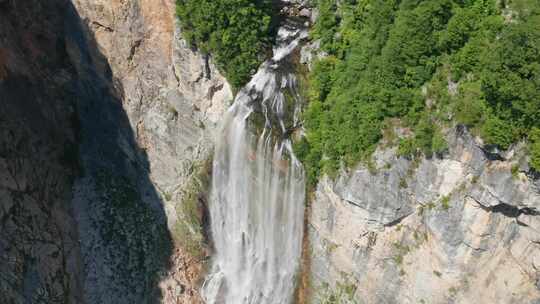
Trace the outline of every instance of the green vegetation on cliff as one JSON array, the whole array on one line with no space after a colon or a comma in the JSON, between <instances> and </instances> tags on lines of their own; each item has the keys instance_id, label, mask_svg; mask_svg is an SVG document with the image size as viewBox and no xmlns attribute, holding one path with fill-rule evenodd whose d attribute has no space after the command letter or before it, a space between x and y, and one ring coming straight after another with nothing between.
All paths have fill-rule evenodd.
<instances>
[{"instance_id":1,"label":"green vegetation on cliff","mask_svg":"<svg viewBox=\"0 0 540 304\"><path fill-rule=\"evenodd\" d=\"M237 88L246 83L264 59L264 53L269 47L271 36L272 11L273 9L271 0L177 0L177 15L181 23L183 36L189 43L204 53L212 54L218 66L233 86Z\"/></svg>"},{"instance_id":2,"label":"green vegetation on cliff","mask_svg":"<svg viewBox=\"0 0 540 304\"><path fill-rule=\"evenodd\" d=\"M410 134L399 141L399 153L407 158L422 154L429 156L445 152L447 147L441 132L443 126L450 126L456 121L469 127L473 133L481 136L486 144L505 149L518 140L529 138L533 167L540 171L540 40L540 0L433 0L429 1L409 0L317 0L320 16L312 34L314 39L321 39L322 49L329 55L316 63L310 77L311 89L309 96L310 103L304 117L307 130L307 139L297 144L297 151L306 164L310 181L314 181L321 172L334 174L342 162L349 166L369 155L388 129L396 126L388 122L398 117L401 129L411 130Z\"/></svg>"},{"instance_id":3,"label":"green vegetation on cliff","mask_svg":"<svg viewBox=\"0 0 540 304\"><path fill-rule=\"evenodd\" d=\"M175 207L178 218L172 231L173 240L179 244L188 253L193 257L199 259L204 258L204 252L206 244L204 232L204 223L203 219L205 206L207 200L206 195L209 191L212 166L212 159L207 160L193 165L191 169L191 176L181 196L181 200Z\"/></svg>"}]
</instances>

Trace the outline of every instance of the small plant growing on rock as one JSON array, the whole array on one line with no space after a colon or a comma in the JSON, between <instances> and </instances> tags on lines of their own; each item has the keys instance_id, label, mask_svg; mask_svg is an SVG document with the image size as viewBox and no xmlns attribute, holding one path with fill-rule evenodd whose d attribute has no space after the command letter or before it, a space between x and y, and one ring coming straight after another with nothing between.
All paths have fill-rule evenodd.
<instances>
[{"instance_id":1,"label":"small plant growing on rock","mask_svg":"<svg viewBox=\"0 0 540 304\"><path fill-rule=\"evenodd\" d=\"M400 179L399 186L402 189L404 189L408 187L408 185L405 177L403 177Z\"/></svg>"},{"instance_id":2,"label":"small plant growing on rock","mask_svg":"<svg viewBox=\"0 0 540 304\"><path fill-rule=\"evenodd\" d=\"M166 201L171 201L172 199L172 194L169 192L165 192L164 194L163 192L163 197L164 197Z\"/></svg>"},{"instance_id":3,"label":"small plant growing on rock","mask_svg":"<svg viewBox=\"0 0 540 304\"><path fill-rule=\"evenodd\" d=\"M378 169L375 163L371 157L367 158L365 162L366 162L366 166L368 170L371 175L376 175L378 173Z\"/></svg>"},{"instance_id":4,"label":"small plant growing on rock","mask_svg":"<svg viewBox=\"0 0 540 304\"><path fill-rule=\"evenodd\" d=\"M519 168L520 170L519 164L514 164L513 166L512 164L511 171L512 177L515 179L519 179Z\"/></svg>"},{"instance_id":5,"label":"small plant growing on rock","mask_svg":"<svg viewBox=\"0 0 540 304\"><path fill-rule=\"evenodd\" d=\"M425 204L420 204L420 207L418 209L418 214L421 216L423 216L427 210L428 211L433 210L435 207L435 203L431 202L429 202Z\"/></svg>"},{"instance_id":6,"label":"small plant growing on rock","mask_svg":"<svg viewBox=\"0 0 540 304\"><path fill-rule=\"evenodd\" d=\"M450 196L446 195L448 196L443 196L441 200L441 206L443 210L449 210L450 206Z\"/></svg>"},{"instance_id":7,"label":"small plant growing on rock","mask_svg":"<svg viewBox=\"0 0 540 304\"><path fill-rule=\"evenodd\" d=\"M196 258L202 258L204 253L205 239L203 228L203 215L205 196L210 183L211 167L212 161L209 159L194 167L193 174L182 196L182 201L176 207L176 211L178 216L178 220L172 232L173 239L192 256Z\"/></svg>"},{"instance_id":8,"label":"small plant growing on rock","mask_svg":"<svg viewBox=\"0 0 540 304\"><path fill-rule=\"evenodd\" d=\"M410 247L407 245L403 245L399 243L394 243L394 247L396 248L396 255L394 255L393 259L396 264L400 266L402 265L404 261L404 257L409 253L410 253Z\"/></svg>"},{"instance_id":9,"label":"small plant growing on rock","mask_svg":"<svg viewBox=\"0 0 540 304\"><path fill-rule=\"evenodd\" d=\"M357 289L357 284L350 282L349 283L347 278L347 282L338 282L335 287L331 289L328 283L323 283L320 289L319 299L317 303L322 304L356 304L358 303L355 298L355 294Z\"/></svg>"}]
</instances>

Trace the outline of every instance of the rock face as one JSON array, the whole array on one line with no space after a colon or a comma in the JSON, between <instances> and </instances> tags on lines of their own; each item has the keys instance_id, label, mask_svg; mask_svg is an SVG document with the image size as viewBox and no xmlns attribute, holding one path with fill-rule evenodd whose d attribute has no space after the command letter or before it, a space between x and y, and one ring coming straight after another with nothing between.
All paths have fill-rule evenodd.
<instances>
[{"instance_id":1,"label":"rock face","mask_svg":"<svg viewBox=\"0 0 540 304\"><path fill-rule=\"evenodd\" d=\"M361 165L349 173L343 173L334 183L325 178L319 183L312 202L308 224L312 295L313 299L339 299L337 303L540 303L540 181L524 174L525 166L518 167L521 161L519 150L509 161L490 160L466 131L460 129L449 136L450 153L442 159L425 159L415 162L396 157L394 150L378 150L374 156L376 168L369 170Z\"/></svg>"},{"instance_id":2,"label":"rock face","mask_svg":"<svg viewBox=\"0 0 540 304\"><path fill-rule=\"evenodd\" d=\"M120 91L118 98L125 113L134 140L146 158L145 169L148 175L147 187L136 181L131 184L138 189L152 188L140 197L144 206L152 206L163 211L161 217L168 225L165 240L155 244L153 219L143 222L142 228L133 233L129 219L145 211L132 208L122 212L112 209L115 220L125 224L112 232L127 239L126 243L113 242L110 246L98 227L110 224L110 201L95 205L85 204L97 182L90 180L81 180L76 187L82 201L76 201L76 212L81 234L86 274L84 290L89 303L118 303L118 298L128 303L144 302L157 299L153 292L143 285L120 279L116 275L117 271L124 272L128 278L145 274L136 269L136 264L126 266L123 259L138 261L143 254L147 263L151 264L163 257L161 251L168 251L165 257L170 264L163 268L142 268L148 273L160 272L157 279L164 303L196 303L200 301L198 294L199 280L204 254L187 248L201 247L203 213L199 201L191 202L194 179L199 179L200 167L211 156L214 131L220 118L232 100L232 93L229 85L207 58L190 49L181 38L174 14L175 8L173 0L105 1L85 1L73 0L74 5L86 28L85 39L95 45L91 57L100 64L98 73L111 76L113 86ZM152 244L166 247L158 249L135 250L138 242L144 247ZM133 226L140 226L141 222L134 222Z\"/></svg>"},{"instance_id":3,"label":"rock face","mask_svg":"<svg viewBox=\"0 0 540 304\"><path fill-rule=\"evenodd\" d=\"M208 174L204 165L211 154L214 132L218 121L232 99L231 88L208 59L187 47L181 39L174 17L174 1L152 0L130 1L9 1L0 1L0 143L0 303L198 303L199 277L205 257L201 225L204 221L203 179Z\"/></svg>"},{"instance_id":4,"label":"rock face","mask_svg":"<svg viewBox=\"0 0 540 304\"><path fill-rule=\"evenodd\" d=\"M95 41L98 50L107 59L111 70L102 72L112 74L115 84L122 87L122 105L126 112L139 144L148 154L151 178L162 194L175 197L186 182L192 163L206 159L209 155L213 133L218 122L232 100L231 88L208 58L190 49L180 35L180 30L174 16L174 0L107 1L103 0L89 1L73 0L75 7L88 27L87 38Z\"/></svg>"},{"instance_id":5,"label":"rock face","mask_svg":"<svg viewBox=\"0 0 540 304\"><path fill-rule=\"evenodd\" d=\"M232 100L231 88L208 58L190 49L181 38L179 25L174 20L174 0L52 0L0 1L0 303L201 303L198 290L207 253L204 246L205 194L213 140L219 121ZM467 132L459 128L448 135L450 151L445 157L412 161L397 157L393 148L375 152L373 169L360 166L334 180L322 178L310 202L307 224L305 275L310 278L310 303L482 303L540 304L540 180L529 174L523 151L519 146L502 158L484 151ZM285 1L284 12L304 19L317 17L309 9L308 0ZM319 54L316 42L302 52L302 63L309 64Z\"/></svg>"},{"instance_id":6,"label":"rock face","mask_svg":"<svg viewBox=\"0 0 540 304\"><path fill-rule=\"evenodd\" d=\"M76 100L73 90L79 80L66 53L63 18L68 6L67 1L0 1L0 303L82 303L81 284L78 275L81 269L76 225L71 214L71 187L80 170L77 154L78 123L76 109Z\"/></svg>"}]
</instances>

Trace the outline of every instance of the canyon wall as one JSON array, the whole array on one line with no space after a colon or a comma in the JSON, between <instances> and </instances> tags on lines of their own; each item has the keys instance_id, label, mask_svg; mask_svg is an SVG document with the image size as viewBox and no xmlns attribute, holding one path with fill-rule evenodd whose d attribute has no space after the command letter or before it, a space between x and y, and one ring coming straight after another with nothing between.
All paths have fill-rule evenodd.
<instances>
[{"instance_id":1,"label":"canyon wall","mask_svg":"<svg viewBox=\"0 0 540 304\"><path fill-rule=\"evenodd\" d=\"M226 81L219 73L208 58L190 49L180 37L179 28L174 16L174 1L73 1L86 29L85 39L95 44L92 57L103 62L100 73L111 74L113 86L121 88L120 100L136 142L147 158L148 181L157 196L146 204L161 206L171 240L167 269L158 278L164 303L196 303L200 301L198 293L202 262L206 258L204 236L201 225L205 214L199 189L207 176L207 161L212 153L213 131L232 99L232 92ZM108 215L81 208L79 221L88 240L84 258L93 270L105 267L95 273L93 278L87 274L85 290L97 291L89 296L92 302L106 301L100 295L112 295L111 282L103 279L105 270L123 259L122 255L109 260L96 261L95 256L108 253L108 249L101 253L93 251L105 241L92 232L91 225L84 225L96 219L107 219Z\"/></svg>"},{"instance_id":2,"label":"canyon wall","mask_svg":"<svg viewBox=\"0 0 540 304\"><path fill-rule=\"evenodd\" d=\"M74 89L78 78L66 55L63 18L67 1L0 1L0 303L79 303L82 298L80 278L76 275L81 269L76 223L70 213L73 180L81 173L77 155L78 127Z\"/></svg>"},{"instance_id":3,"label":"canyon wall","mask_svg":"<svg viewBox=\"0 0 540 304\"><path fill-rule=\"evenodd\" d=\"M397 144L389 138L384 138L370 160L349 169L341 169L336 178L321 177L307 200L306 230L300 303L346 303L350 304L407 303L519 303L540 304L540 176L529 167L529 158L526 143L518 143L505 152L491 149L461 125L445 130L448 151L442 155L409 159L398 156ZM310 69L314 61L327 55L319 47L321 41L315 40L303 46L300 61ZM408 131L396 127L393 134L403 134ZM455 89L456 84L448 83L448 90ZM318 14L315 9L311 14L315 19Z\"/></svg>"},{"instance_id":4,"label":"canyon wall","mask_svg":"<svg viewBox=\"0 0 540 304\"><path fill-rule=\"evenodd\" d=\"M208 173L208 160L211 156L214 131L221 117L232 100L231 88L208 58L190 49L180 36L180 30L174 15L175 8L174 1L154 0L136 1L73 1L86 29L85 39L96 44L94 58L102 57L104 64L109 70L104 69L99 72L112 75L114 85L121 88L122 94L120 102L126 114L136 142L148 159L147 169L150 184L155 188L158 200L157 205L162 206L171 238L170 266L160 279L160 287L166 303L196 303L200 301L198 293L202 260L206 258L204 235L201 227L205 213L202 206L203 196L199 193ZM101 244L102 240L94 238L88 225L83 230L89 236L87 260L96 267L100 267L92 250ZM87 281L86 290L102 290L101 294L111 294L109 282L98 279ZM92 214L92 210L82 210L81 214ZM87 223L86 217L82 216L80 222ZM107 215L97 214L92 216L99 218ZM115 261L104 261L107 266Z\"/></svg>"},{"instance_id":5,"label":"canyon wall","mask_svg":"<svg viewBox=\"0 0 540 304\"><path fill-rule=\"evenodd\" d=\"M198 303L202 265L208 254L202 225L206 219L202 189L208 176L208 163L217 122L232 100L232 90L208 57L191 50L181 38L174 14L174 1L0 1L1 26L0 33L0 85L2 137L1 178L0 283L1 303Z\"/></svg>"},{"instance_id":6,"label":"canyon wall","mask_svg":"<svg viewBox=\"0 0 540 304\"><path fill-rule=\"evenodd\" d=\"M181 30L174 17L174 0L74 0L28 1L0 0L0 195L0 303L200 303L199 289L209 252L205 225L208 221L205 207L211 154L218 124L233 98L232 89L209 58L190 48L181 38ZM308 200L302 293L312 303L540 303L540 180L528 167L525 146L518 145L505 152L486 151L479 140L460 127L447 131L449 152L439 157L410 160L396 156L396 148L378 148L373 157L373 163L342 172L336 179L322 178ZM305 17L314 16L306 7L306 1L285 1L295 5L284 9ZM308 66L317 55L317 41L303 50L300 60Z\"/></svg>"},{"instance_id":7,"label":"canyon wall","mask_svg":"<svg viewBox=\"0 0 540 304\"><path fill-rule=\"evenodd\" d=\"M412 161L396 156L396 149L379 149L374 155L374 163L369 166L359 166L349 172L343 173L334 181L325 178L319 183L310 203L310 215L308 220L310 276L314 302L334 298L339 303L540 303L540 180L529 173L523 146L517 146L505 155L492 154L482 149L478 142L461 127L448 133L450 152L441 158L423 159Z\"/></svg>"}]
</instances>

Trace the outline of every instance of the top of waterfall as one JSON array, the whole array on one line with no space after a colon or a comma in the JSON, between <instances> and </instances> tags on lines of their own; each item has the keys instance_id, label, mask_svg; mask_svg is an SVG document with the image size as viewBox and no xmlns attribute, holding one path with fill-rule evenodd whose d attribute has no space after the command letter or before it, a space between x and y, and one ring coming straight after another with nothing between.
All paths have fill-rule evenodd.
<instances>
[{"instance_id":1,"label":"top of waterfall","mask_svg":"<svg viewBox=\"0 0 540 304\"><path fill-rule=\"evenodd\" d=\"M304 27L300 25L296 24L285 24L279 28L277 35L276 44L273 50L273 54L272 61L276 62L280 61L287 56L297 47L301 40L308 37L308 30Z\"/></svg>"}]
</instances>

